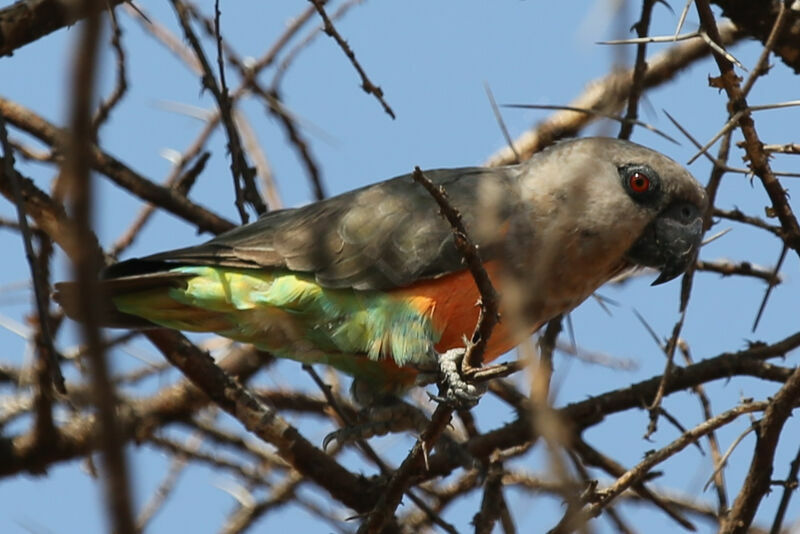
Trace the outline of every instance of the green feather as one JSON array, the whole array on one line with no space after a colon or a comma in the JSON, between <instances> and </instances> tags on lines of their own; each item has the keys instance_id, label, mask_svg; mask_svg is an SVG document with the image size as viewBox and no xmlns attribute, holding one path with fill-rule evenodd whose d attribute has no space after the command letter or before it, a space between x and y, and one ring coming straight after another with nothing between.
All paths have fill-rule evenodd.
<instances>
[{"instance_id":1,"label":"green feather","mask_svg":"<svg viewBox=\"0 0 800 534\"><path fill-rule=\"evenodd\" d=\"M173 271L195 275L187 280L186 288L170 288L115 296L114 303L123 312L139 316L165 327L194 331L208 331L255 345L274 354L310 363L326 363L355 375L348 356L367 356L371 361L391 357L399 366L426 361L433 355L433 347L442 335L434 327L430 316L417 310L409 301L375 290L330 289L320 286L311 276L285 271L263 271L209 267L180 267Z\"/></svg>"}]
</instances>

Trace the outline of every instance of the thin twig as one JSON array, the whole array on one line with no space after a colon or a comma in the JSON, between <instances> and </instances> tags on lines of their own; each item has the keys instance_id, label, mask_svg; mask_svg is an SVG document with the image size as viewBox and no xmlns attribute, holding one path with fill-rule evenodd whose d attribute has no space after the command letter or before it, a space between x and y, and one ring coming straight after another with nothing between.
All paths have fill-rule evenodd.
<instances>
[{"instance_id":1,"label":"thin twig","mask_svg":"<svg viewBox=\"0 0 800 534\"><path fill-rule=\"evenodd\" d=\"M674 355L679 336L683 326L686 314L685 309L683 309L673 328L671 336L664 348L664 352L666 356L666 361L664 371L660 383L653 401L648 405L649 419L647 430L644 436L647 440L657 429L657 421L662 412L661 405L669 381L672 373L674 359ZM687 280L687 275L685 275L683 280Z\"/></svg>"},{"instance_id":2,"label":"thin twig","mask_svg":"<svg viewBox=\"0 0 800 534\"><path fill-rule=\"evenodd\" d=\"M684 34L678 34L670 36L645 36L636 38L605 40L596 42L596 44L603 45L618 45L641 44L664 43L670 43L700 38L700 32L696 31Z\"/></svg>"},{"instance_id":3,"label":"thin twig","mask_svg":"<svg viewBox=\"0 0 800 534\"><path fill-rule=\"evenodd\" d=\"M624 466L613 459L597 450L586 442L582 437L578 437L572 445L574 451L584 463L601 469L613 477L618 478L628 471ZM650 502L664 512L671 518L684 528L691 531L695 530L694 525L680 513L663 497L645 485L644 480L631 485L631 490L645 500Z\"/></svg>"},{"instance_id":4,"label":"thin twig","mask_svg":"<svg viewBox=\"0 0 800 534\"><path fill-rule=\"evenodd\" d=\"M719 56L721 56L731 63L734 64L744 71L748 71L748 69L736 58L723 47L712 39L706 31L699 32L700 36L711 49Z\"/></svg>"},{"instance_id":5,"label":"thin twig","mask_svg":"<svg viewBox=\"0 0 800 534\"><path fill-rule=\"evenodd\" d=\"M70 132L66 146L65 160L62 172L64 183L71 197L75 221L74 230L80 253L73 260L75 277L82 297L78 305L83 322L82 331L88 350L87 354L100 427L99 439L103 453L105 496L111 518L112 530L119 534L134 534L136 530L132 507L129 473L123 447L124 443L117 421L117 401L114 387L110 380L110 374L99 327L101 306L97 289L96 275L101 267L98 257L92 253L95 238L92 232L94 193L90 172L90 163L94 132L91 119L91 107L95 89L101 22L100 16L96 12L87 17L75 49L71 91ZM99 2L87 0L83 3L88 6Z\"/></svg>"},{"instance_id":6,"label":"thin twig","mask_svg":"<svg viewBox=\"0 0 800 534\"><path fill-rule=\"evenodd\" d=\"M638 116L638 103L644 87L644 76L647 69L646 56L646 51L647 43L638 43L630 91L628 98L628 104L624 122L622 122L620 131L618 135L619 139L629 139L633 130L633 125ZM640 19L634 26L640 38L645 37L649 30L651 16L653 7L656 3L656 0L643 0L642 5Z\"/></svg>"},{"instance_id":7,"label":"thin twig","mask_svg":"<svg viewBox=\"0 0 800 534\"><path fill-rule=\"evenodd\" d=\"M492 460L488 467L482 500L480 509L475 515L473 519L474 529L475 534L491 534L495 523L500 518L503 500L502 493L502 478L504 474L504 470L503 463L498 460Z\"/></svg>"},{"instance_id":8,"label":"thin twig","mask_svg":"<svg viewBox=\"0 0 800 534\"><path fill-rule=\"evenodd\" d=\"M728 511L728 498L723 473L721 470L712 478L716 490L719 507L720 516ZM697 395L703 410L703 415L706 420L713 417L713 413L711 407L711 402L706 393L703 385L697 385L692 387L693 392ZM707 435L707 439L711 453L712 466L721 464L721 457L719 445L715 432L712 432ZM680 340L678 347L687 365L694 363L687 342Z\"/></svg>"},{"instance_id":9,"label":"thin twig","mask_svg":"<svg viewBox=\"0 0 800 534\"><path fill-rule=\"evenodd\" d=\"M302 136L291 114L281 102L278 87L274 84L267 92L256 83L258 74L273 63L279 53L315 12L315 8L311 6L291 22L284 32L264 55L245 67L241 62L232 63L239 69L243 79L240 85L232 94L232 100L237 101L252 90L266 101L268 112L276 116L286 131L291 143L296 147L311 179L316 199L321 201L326 195L321 179L321 173L311 153L308 143ZM145 24L144 28L149 31L172 50L178 49L181 53L181 57L196 73L201 71L195 56L187 53L177 40L164 27ZM221 115L217 112L209 118L204 130L192 146L198 152L207 138L219 123ZM184 154L182 161L192 158L192 154ZM138 20L143 18L137 14Z\"/></svg>"},{"instance_id":10,"label":"thin twig","mask_svg":"<svg viewBox=\"0 0 800 534\"><path fill-rule=\"evenodd\" d=\"M590 476L589 472L578 457L573 451L569 451L569 457L574 468L578 473L584 488L581 496L586 500L593 498L595 494L598 482ZM614 525L617 531L621 534L634 534L630 527L623 521L615 507L610 506L605 509L605 515L610 522Z\"/></svg>"},{"instance_id":11,"label":"thin twig","mask_svg":"<svg viewBox=\"0 0 800 534\"><path fill-rule=\"evenodd\" d=\"M313 42L316 37L324 31L325 27L324 22L312 30L286 53L281 61L276 67L276 71L270 83L271 90L277 90L281 84L284 75L287 73L290 66L302 51L308 47ZM365 1L363 0L348 0L340 5L333 14L328 17L333 21L337 20L343 16L353 7ZM294 20L296 25L299 21L305 22L316 12L316 8L312 5Z\"/></svg>"},{"instance_id":12,"label":"thin twig","mask_svg":"<svg viewBox=\"0 0 800 534\"><path fill-rule=\"evenodd\" d=\"M410 482L415 473L424 467L428 452L437 441L451 419L453 409L442 402L437 407L431 418L431 422L422 433L409 454L395 471L388 484L382 490L376 504L358 530L358 534L377 534L391 518Z\"/></svg>"},{"instance_id":13,"label":"thin twig","mask_svg":"<svg viewBox=\"0 0 800 534\"><path fill-rule=\"evenodd\" d=\"M674 39L677 39L680 32L686 19L688 12L691 7L693 0L686 0L685 4L680 14L678 22L676 26L676 30L674 35Z\"/></svg>"},{"instance_id":14,"label":"thin twig","mask_svg":"<svg viewBox=\"0 0 800 534\"><path fill-rule=\"evenodd\" d=\"M710 476L703 489L705 490L725 467L730 457L745 437L755 430L755 426L750 426L740 433L729 446L727 449L714 464L714 468Z\"/></svg>"},{"instance_id":15,"label":"thin twig","mask_svg":"<svg viewBox=\"0 0 800 534\"><path fill-rule=\"evenodd\" d=\"M707 261L698 259L695 266L697 271L713 272L726 276L736 275L761 279L770 286L775 286L781 283L782 279L778 272L780 265L770 269L758 266L746 261L740 262L733 262L729 260L725 260Z\"/></svg>"},{"instance_id":16,"label":"thin twig","mask_svg":"<svg viewBox=\"0 0 800 534\"><path fill-rule=\"evenodd\" d=\"M509 149L514 154L514 163L521 163L522 161L515 147L512 139L507 128L490 87L488 83L484 81L484 88L497 123L506 142Z\"/></svg>"},{"instance_id":17,"label":"thin twig","mask_svg":"<svg viewBox=\"0 0 800 534\"><path fill-rule=\"evenodd\" d=\"M27 219L21 184L21 178L15 168L13 150L9 143L5 120L0 115L0 144L3 150L3 163L4 173L11 185L15 204L17 211L17 221L23 240L26 258L29 264L33 283L34 295L41 336L43 353L41 354L42 364L47 369L54 388L62 394L66 393L64 379L59 366L57 353L53 344L53 339L50 326L48 281L43 277L33 249L30 226ZM49 396L49 391L41 391L41 395Z\"/></svg>"},{"instance_id":18,"label":"thin twig","mask_svg":"<svg viewBox=\"0 0 800 534\"><path fill-rule=\"evenodd\" d=\"M711 210L714 217L718 217L750 225L767 231L780 238L782 230L780 226L772 225L758 217L747 215L738 209L726 210L715 207Z\"/></svg>"},{"instance_id":19,"label":"thin twig","mask_svg":"<svg viewBox=\"0 0 800 534\"><path fill-rule=\"evenodd\" d=\"M242 503L234 513L230 514L224 526L221 530L221 534L237 534L245 531L268 512L296 499L296 492L303 481L303 476L296 471L291 471L282 482L274 487L269 499L253 503Z\"/></svg>"},{"instance_id":20,"label":"thin twig","mask_svg":"<svg viewBox=\"0 0 800 534\"><path fill-rule=\"evenodd\" d=\"M243 143L245 148L252 157L267 203L271 210L275 210L284 208L272 170L266 155L262 147L258 141L255 130L251 125L245 114L238 110L235 114L235 118L241 134Z\"/></svg>"},{"instance_id":21,"label":"thin twig","mask_svg":"<svg viewBox=\"0 0 800 534\"><path fill-rule=\"evenodd\" d=\"M92 144L87 159L91 168L105 175L118 185L144 200L158 205L165 210L196 225L201 231L219 233L232 229L235 225L229 221L202 207L195 204L173 191L157 185L132 169L119 160ZM32 111L16 103L0 97L0 111L9 123L27 132L48 145L60 149L70 143L70 138L66 131L54 125ZM51 232L48 228L47 233L52 236L65 233L57 231Z\"/></svg>"},{"instance_id":22,"label":"thin twig","mask_svg":"<svg viewBox=\"0 0 800 534\"><path fill-rule=\"evenodd\" d=\"M259 215L266 212L266 207L256 189L253 179L254 171L248 164L242 148L239 134L233 118L232 103L225 81L222 54L221 36L219 32L218 21L220 15L217 2L216 17L217 26L216 30L220 84L218 85L214 74L197 37L191 27L189 20L190 12L181 0L171 0L185 35L195 53L203 71L202 85L211 92L217 103L228 140L227 148L231 155L231 172L233 177L236 199L235 203L243 224L247 223L249 219L244 207L244 201L248 202Z\"/></svg>"},{"instance_id":23,"label":"thin twig","mask_svg":"<svg viewBox=\"0 0 800 534\"><path fill-rule=\"evenodd\" d=\"M54 346L52 336L57 330L61 322L59 318L54 318L48 313L44 318L39 316L33 337L37 348L36 377L37 386L36 407L36 427L37 437L42 447L47 447L57 437L53 417L54 389L63 395L66 394L66 388L59 364L60 356ZM50 264L53 253L53 242L49 237L40 233L38 237L39 245L39 252L36 262L41 278L49 288L50 270ZM50 299L49 294L45 294L44 310L49 310ZM39 324L43 318L47 322L43 324Z\"/></svg>"},{"instance_id":24,"label":"thin twig","mask_svg":"<svg viewBox=\"0 0 800 534\"><path fill-rule=\"evenodd\" d=\"M216 365L208 355L200 351L179 333L162 329L148 331L146 335L173 365L180 369L192 382L221 408L235 417L251 432L275 446L283 457L290 461L296 469L328 491L336 499L357 511L366 512L374 500L372 485L368 481L349 472L302 437L296 429L290 425L273 410Z\"/></svg>"},{"instance_id":25,"label":"thin twig","mask_svg":"<svg viewBox=\"0 0 800 534\"><path fill-rule=\"evenodd\" d=\"M498 319L497 306L497 295L483 266L477 249L468 236L459 213L450 203L443 188L435 186L423 173L418 166L414 168L413 179L428 191L438 204L443 217L447 219L453 230L455 243L468 266L481 295L481 311L470 343L462 363L462 368L480 368L481 359L492 330ZM382 492L378 502L359 528L359 534L379 532L394 513L411 478L426 463L427 453L436 442L451 419L453 408L443 403L437 406L430 423Z\"/></svg>"},{"instance_id":26,"label":"thin twig","mask_svg":"<svg viewBox=\"0 0 800 534\"><path fill-rule=\"evenodd\" d=\"M772 524L769 534L780 534L782 524L792 496L797 492L798 484L798 474L800 471L800 448L793 461L791 462L788 474L784 482L784 486L783 493Z\"/></svg>"},{"instance_id":27,"label":"thin twig","mask_svg":"<svg viewBox=\"0 0 800 534\"><path fill-rule=\"evenodd\" d=\"M766 307L767 302L774 288L780 280L778 273L785 259L788 249L785 243L784 243L774 268L769 274L768 285L760 305L753 323L752 332L756 330L763 313Z\"/></svg>"},{"instance_id":28,"label":"thin twig","mask_svg":"<svg viewBox=\"0 0 800 534\"><path fill-rule=\"evenodd\" d=\"M305 167L312 184L315 200L323 200L326 196L325 188L323 184L319 167L311 153L309 144L303 137L292 116L284 106L279 93L277 89L273 88L266 94L267 108L271 114L278 118L292 144L297 150Z\"/></svg>"},{"instance_id":29,"label":"thin twig","mask_svg":"<svg viewBox=\"0 0 800 534\"><path fill-rule=\"evenodd\" d=\"M139 532L143 532L147 530L147 525L156 514L163 506L168 496L174 489L179 479L180 474L188 464L190 456L181 452L176 454L172 460L166 474L147 502L143 506L137 518L136 524ZM191 451L196 451L202 445L202 440L198 433L189 437L186 442L185 447Z\"/></svg>"},{"instance_id":30,"label":"thin twig","mask_svg":"<svg viewBox=\"0 0 800 534\"><path fill-rule=\"evenodd\" d=\"M309 0L314 6L317 12L323 20L325 33L335 40L352 64L358 73L361 79L361 88L368 94L372 94L380 103L385 111L392 119L396 118L394 112L384 99L383 93L382 89L371 82L363 69L356 59L354 53L347 42L341 36L335 28L331 20L324 9L324 3L319 0Z\"/></svg>"},{"instance_id":31,"label":"thin twig","mask_svg":"<svg viewBox=\"0 0 800 534\"><path fill-rule=\"evenodd\" d=\"M481 367L484 352L493 328L499 320L499 296L495 290L482 262L478 248L471 240L468 235L460 214L450 203L445 190L442 186L436 186L426 177L419 167L414 168L413 179L427 190L435 200L443 217L449 222L453 231L455 245L468 267L472 275L481 296L479 318L472 336L470 345L467 349L462 365L465 374L469 374L471 369L477 369Z\"/></svg>"},{"instance_id":32,"label":"thin twig","mask_svg":"<svg viewBox=\"0 0 800 534\"><path fill-rule=\"evenodd\" d=\"M148 203L141 209L136 218L127 229L114 243L109 252L110 257L117 258L126 249L131 246L136 238L158 208L153 204ZM197 159L194 164L181 175L170 176L164 186L170 187L184 196L187 196L189 191L205 168L205 166L210 157L210 152L204 152Z\"/></svg>"},{"instance_id":33,"label":"thin twig","mask_svg":"<svg viewBox=\"0 0 800 534\"><path fill-rule=\"evenodd\" d=\"M115 54L116 62L116 79L115 86L110 95L104 100L100 104L93 118L93 128L96 132L100 127L108 118L112 110L121 100L127 90L126 59L121 40L122 35L122 31L117 22L115 7L109 6L108 11L112 32L111 37L111 44Z\"/></svg>"},{"instance_id":34,"label":"thin twig","mask_svg":"<svg viewBox=\"0 0 800 534\"><path fill-rule=\"evenodd\" d=\"M758 78L768 72L768 59L788 19L788 15L787 3L782 1L778 3L778 13L769 35L763 47L760 55L752 72L742 88L742 94L746 97L754 85Z\"/></svg>"},{"instance_id":35,"label":"thin twig","mask_svg":"<svg viewBox=\"0 0 800 534\"><path fill-rule=\"evenodd\" d=\"M227 472L251 484L263 484L265 480L265 472L268 467L283 467L268 463L263 457L258 464L253 465L246 461L240 462L212 452L200 451L201 442L200 435L206 436L207 429L203 428L196 431L190 440L183 442L160 436L151 436L148 441L153 446L175 456L176 460L182 457L195 463L207 465L221 471Z\"/></svg>"},{"instance_id":36,"label":"thin twig","mask_svg":"<svg viewBox=\"0 0 800 534\"><path fill-rule=\"evenodd\" d=\"M325 397L328 404L342 421L348 426L353 424L354 419L347 414L342 408L339 401L333 394L330 387L321 379L311 365L304 365L303 368L310 376ZM438 525L445 531L455 534L455 530L450 524L446 522L427 506L425 502L409 489L407 489L406 494L413 503L421 510L428 514L432 521ZM391 470L386 463L365 440L356 440L357 443L366 457L377 466L384 476L391 476Z\"/></svg>"},{"instance_id":37,"label":"thin twig","mask_svg":"<svg viewBox=\"0 0 800 534\"><path fill-rule=\"evenodd\" d=\"M775 153L796 155L800 154L800 143L787 143L783 144L764 144L764 150L770 153Z\"/></svg>"},{"instance_id":38,"label":"thin twig","mask_svg":"<svg viewBox=\"0 0 800 534\"><path fill-rule=\"evenodd\" d=\"M769 401L763 417L757 424L756 429L758 437L748 473L730 512L724 519L719 532L725 534L747 532L752 522L761 500L770 489L775 455L778 440L786 420L792 413L800 397L800 368L797 368L777 393Z\"/></svg>"},{"instance_id":39,"label":"thin twig","mask_svg":"<svg viewBox=\"0 0 800 534\"><path fill-rule=\"evenodd\" d=\"M507 104L502 107L525 109L533 109L556 110L585 114L590 116L604 118L618 122L623 125L639 125L676 144L680 144L674 138L651 125L634 118L620 117L618 115L604 112L600 110L564 105L525 104Z\"/></svg>"},{"instance_id":40,"label":"thin twig","mask_svg":"<svg viewBox=\"0 0 800 534\"><path fill-rule=\"evenodd\" d=\"M527 159L534 153L562 138L575 135L584 127L595 119L595 115L579 114L567 111L555 113L519 137L514 144L523 160ZM609 114L614 114L621 110L629 93L632 76L631 69L612 73L602 78L589 82L583 93L570 102L570 106L580 109L590 109ZM680 70L709 54L709 47L701 40L689 40L676 45L647 59L648 69L645 75L645 88L651 88L674 78ZM487 159L487 164L491 166L510 164L514 161L514 155L507 149L501 149ZM743 35L731 24L725 24L720 27L726 44L730 44L740 39Z\"/></svg>"},{"instance_id":41,"label":"thin twig","mask_svg":"<svg viewBox=\"0 0 800 534\"><path fill-rule=\"evenodd\" d=\"M766 402L755 402L740 405L700 424L682 435L666 446L647 455L645 459L618 478L614 484L596 495L597 500L573 516L565 516L559 524L549 532L553 533L569 532L571 525L580 524L589 518L595 517L619 495L636 483L642 480L653 467L666 460L697 440L712 431L731 422L741 415L767 409L770 404Z\"/></svg>"},{"instance_id":42,"label":"thin twig","mask_svg":"<svg viewBox=\"0 0 800 534\"><path fill-rule=\"evenodd\" d=\"M748 105L737 76L729 59L723 55L716 53L714 57L721 74L717 82L725 91L729 101L728 106L732 114L740 112L744 113L739 120L739 127L745 139L745 148L751 169L759 178L772 203L772 208L780 221L785 233L783 237L787 245L800 256L800 226L788 202L786 191L773 173L768 160L768 156L758 136L752 116L746 112ZM695 3L702 26L712 42L720 43L721 39L714 16L707 0L697 0Z\"/></svg>"}]
</instances>

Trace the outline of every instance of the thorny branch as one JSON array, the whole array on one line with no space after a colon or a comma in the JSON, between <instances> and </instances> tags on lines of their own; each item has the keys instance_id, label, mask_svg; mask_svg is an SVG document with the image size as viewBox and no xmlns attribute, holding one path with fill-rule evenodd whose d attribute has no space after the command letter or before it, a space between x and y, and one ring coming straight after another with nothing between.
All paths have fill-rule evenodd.
<instances>
[{"instance_id":1,"label":"thorny branch","mask_svg":"<svg viewBox=\"0 0 800 534\"><path fill-rule=\"evenodd\" d=\"M219 21L220 13L217 3L215 20L217 24L215 29L217 37L220 81L219 85L208 60L196 35L191 27L189 11L181 0L171 0L177 14L185 35L195 53L203 72L202 80L203 86L211 92L218 104L221 118L228 140L227 148L231 155L231 170L234 181L234 188L236 195L236 206L243 224L247 223L249 219L244 206L245 199L252 206L258 215L266 213L266 207L258 193L253 179L255 172L248 164L243 150L239 132L234 120L232 103L225 80L221 36L219 32Z\"/></svg>"},{"instance_id":2,"label":"thorny branch","mask_svg":"<svg viewBox=\"0 0 800 534\"><path fill-rule=\"evenodd\" d=\"M783 241L800 256L800 227L788 201L785 190L774 174L769 163L767 154L755 128L755 123L750 113L742 113L738 121L739 126L745 140L745 149L751 169L760 180L772 203L772 207L783 228L784 234ZM715 52L713 56L722 75L714 82L724 89L728 97L728 108L732 114L748 109L746 94L742 89L732 63L724 56ZM722 40L715 20L707 1L699 0L695 3L702 26L714 42L720 44Z\"/></svg>"},{"instance_id":3,"label":"thorny branch","mask_svg":"<svg viewBox=\"0 0 800 534\"><path fill-rule=\"evenodd\" d=\"M560 139L576 135L599 117L587 114L565 111L553 114L517 138L514 143L516 151L523 160ZM616 115L624 106L630 93L633 76L633 70L625 70L611 73L601 78L588 82L583 93L568 103L571 107L595 110ZM699 38L676 44L666 50L647 59L647 69L644 75L644 89L655 87L672 79L684 69L698 60L710 54L708 47ZM515 153L505 147L489 157L486 162L490 166L510 164L515 161ZM720 32L724 44L729 45L741 39L743 35L733 24L720 24Z\"/></svg>"},{"instance_id":4,"label":"thorny branch","mask_svg":"<svg viewBox=\"0 0 800 534\"><path fill-rule=\"evenodd\" d=\"M498 301L499 297L484 267L477 247L470 239L459 212L450 204L446 191L442 186L435 186L424 174L419 167L415 167L413 175L414 180L425 188L435 200L443 217L445 217L451 226L454 234L454 241L459 252L463 257L472 275L481 296L479 319L472 337L471 343L466 352L462 366L465 374L470 374L471 370L480 368L486 346L494 327L499 320Z\"/></svg>"},{"instance_id":5,"label":"thorny branch","mask_svg":"<svg viewBox=\"0 0 800 534\"><path fill-rule=\"evenodd\" d=\"M482 264L477 248L470 238L458 212L450 203L443 188L435 186L424 174L419 167L415 167L413 178L431 194L443 215L451 225L457 248L467 264L481 295L481 309L471 341L462 359L462 370L467 379L470 369L478 369L487 343L498 320L498 297L486 271ZM435 445L451 418L453 411L453 407L441 402L437 407L430 421L412 450L392 476L373 509L359 528L359 533L376 533L382 531L397 507L412 478L426 463L428 452Z\"/></svg>"},{"instance_id":6,"label":"thorny branch","mask_svg":"<svg viewBox=\"0 0 800 534\"><path fill-rule=\"evenodd\" d=\"M647 43L643 42L637 45L635 64L632 77L630 92L627 101L627 108L625 116L626 121L622 123L621 129L617 137L623 139L629 139L633 129L633 123L629 121L637 120L638 114L638 103L642 92L645 74L648 67L646 61L646 51ZM649 29L653 7L657 4L655 0L643 0L642 5L642 12L639 20L634 26L640 38L647 36Z\"/></svg>"},{"instance_id":7,"label":"thorny branch","mask_svg":"<svg viewBox=\"0 0 800 534\"><path fill-rule=\"evenodd\" d=\"M317 12L323 20L325 33L335 40L352 64L358 73L361 79L361 88L368 94L372 94L380 103L384 110L392 119L396 118L394 112L384 99L384 97L382 89L369 80L364 70L355 58L355 55L349 45L341 36L334 26L330 18L324 8L324 2L321 0L309 0L314 6Z\"/></svg>"},{"instance_id":8,"label":"thorny branch","mask_svg":"<svg viewBox=\"0 0 800 534\"><path fill-rule=\"evenodd\" d=\"M182 489L174 484L181 471L202 464L235 480L228 490L238 501L220 531L242 532L290 503L333 531L350 532L346 509L359 513L362 532L416 531L435 525L447 532L457 532L459 506L470 492L480 491L480 510L470 512L476 532L514 531L516 519L525 517L506 494L549 495L567 502L558 530L577 525L594 526L590 519L604 511L615 532L635 529L619 504L639 500L690 530L696 517L720 527L723 532L741 532L771 520L773 533L781 530L797 487L800 452L792 461L775 455L782 436L785 441L800 394L800 375L792 352L800 346L800 333L783 332L784 338L770 343L753 342L741 350L692 359L687 331L679 320L665 348L681 352L684 362L672 361L663 374L583 398L559 398L560 363L548 350L563 345L554 322L541 339L543 352L536 380L493 380L522 370L524 360L480 368L480 350L497 318L497 298L475 252L464 239L463 254L481 291L483 310L464 369L474 382L490 380L491 395L511 413L506 421L486 420L480 410L462 410L453 423L470 460L433 447L451 419L452 409L442 405L398 468L372 453L366 468L334 450L328 455L315 446L314 427L337 420L332 405L349 418L354 408L337 390L323 396L290 389L280 380L250 381L268 369L271 358L250 348L232 345L199 347L178 334L154 329L146 334L171 365L148 363L112 377L103 367L106 348L90 315L86 325L87 347L67 350L47 349L60 321L48 309L50 247L54 245L79 265L79 277L90 307L95 271L134 242L151 213L170 212L202 231L218 233L234 228L231 222L187 198L214 150L213 133L223 124L239 201L256 191L238 132L244 123L237 117L248 98L258 99L275 118L305 166L315 198L325 197L322 171L299 111L289 108L291 86L284 76L318 33L328 33L351 62L365 91L377 98L389 116L395 116L334 24L359 1L352 0L339 5L313 0L255 60L239 54L220 28L223 17L204 16L197 7L177 0L188 44L129 3L122 12L133 17L202 80L217 102L194 141L175 159L163 186L134 170L138 165L113 156L98 131L111 132L120 110L133 104L121 98L138 82L126 65L139 53L121 40L124 17L110 35L117 75L106 102L92 110L94 45L88 42L75 68L69 123L61 127L44 113L0 96L0 115L10 127L10 139L2 136L4 160L0 173L0 193L20 210L21 218L0 217L0 230L19 236L31 261L38 319L19 332L49 360L51 369L68 371L63 396L43 396L48 370L13 361L0 363L0 478L45 472L51 467L102 452L115 532L143 528L158 510L173 504L164 496ZM513 142L523 159L562 137L580 134L595 118L627 110L626 119L634 119L650 90L685 74L687 68L713 52L720 76L711 81L724 92L719 101L729 115L716 158L704 153L714 166L710 176L708 221L733 221L734 233L743 226L800 255L800 233L783 177L794 174L772 171L770 157L789 159L800 151L796 139L760 140L752 113L753 86L767 82L776 68L798 69L800 20L790 2L712 1L737 24L717 23L705 0L696 1L704 39L639 41L634 68L597 79L571 105L591 112L557 111ZM716 430L755 410L763 414L755 423L756 445L748 454L749 470L741 487L733 486L724 466L714 473L716 507L690 496L679 498L652 483L655 468L687 447L710 448L713 464L722 464ZM615 453L588 444L584 432L615 414L637 412L657 401L688 393L698 396L702 410L699 418L670 411L681 435L630 467L614 460ZM100 13L119 4L63 0L24 0L0 9L0 56L9 54L53 31L86 18L78 33L91 31ZM91 230L90 206L96 189L88 171L92 169L148 204L108 253ZM121 449L136 443L170 455L173 465L134 524ZM746 277L776 294L793 286L791 266L759 267L744 249L730 260L699 258L692 270L723 275L726 283ZM753 173L771 203L766 216L718 203L728 173ZM772 389L772 394L732 406L717 399L709 383L735 381L747 376ZM528 473L511 461L544 444L551 459L561 461L554 443L566 450L575 463L561 466L557 477L547 470ZM758 60L746 81L739 80L728 49L749 36L763 43ZM62 168L55 193L48 194L26 159L48 169ZM217 48L216 74L191 27L198 21ZM768 520L759 510L770 487L781 487L780 509ZM467 236L444 193L431 191L459 236ZM707 278L689 275L681 292L681 310L691 302L694 287ZM645 36L655 2L644 0L636 29ZM548 428L536 420L546 415L558 420L561 440L548 439ZM730 150L744 153L747 169L729 166ZM513 151L505 149L491 158L491 164L512 163ZM239 86L228 92L225 68L238 77ZM170 384L172 367L180 369L189 379ZM272 180L264 155L258 169L263 180ZM142 394L141 383L159 379L156 391ZM300 35L317 14L323 24ZM627 136L635 121L624 120L621 135ZM663 51L645 59L645 46ZM271 70L272 85L258 81ZM774 481L772 472L786 473L785 480ZM84 376L83 362L91 362L91 373ZM32 428L18 430L28 416ZM519 384L534 385L531 395ZM741 335L727 346L739 347ZM736 497L729 512L728 494ZM745 140L731 140L738 130ZM407 508L397 508L406 494ZM653 413L666 413L659 403Z\"/></svg>"}]
</instances>

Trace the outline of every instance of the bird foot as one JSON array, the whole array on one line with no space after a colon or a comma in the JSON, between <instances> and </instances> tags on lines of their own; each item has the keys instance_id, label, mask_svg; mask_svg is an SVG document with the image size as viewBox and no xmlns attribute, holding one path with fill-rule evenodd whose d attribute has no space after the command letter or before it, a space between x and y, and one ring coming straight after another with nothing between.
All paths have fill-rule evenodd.
<instances>
[{"instance_id":1,"label":"bird foot","mask_svg":"<svg viewBox=\"0 0 800 534\"><path fill-rule=\"evenodd\" d=\"M393 404L374 406L363 409L359 414L359 419L365 422L344 427L328 434L323 441L323 451L335 440L343 445L377 436L385 435L389 433L407 431L421 432L429 422L427 416L418 408L397 399Z\"/></svg>"},{"instance_id":2,"label":"bird foot","mask_svg":"<svg viewBox=\"0 0 800 534\"><path fill-rule=\"evenodd\" d=\"M323 441L324 450L334 441L345 444L391 433L406 431L422 432L430 421L423 411L392 396L377 398L373 397L369 389L359 388L359 384L356 380L353 384L353 397L362 405L372 404L359 412L359 423L341 428L328 434ZM421 370L416 385L426 385L438 380L441 385L440 396L428 394L432 400L448 405L457 410L473 408L487 389L487 384L482 382L473 382L463 377L461 369L466 348L454 348L436 356L438 372L433 369Z\"/></svg>"},{"instance_id":3,"label":"bird foot","mask_svg":"<svg viewBox=\"0 0 800 534\"><path fill-rule=\"evenodd\" d=\"M435 401L451 405L457 409L468 409L474 407L479 402L480 398L486 391L488 387L486 383L476 383L464 378L461 371L462 363L466 350L465 348L456 348L439 355L438 360L440 377L444 387L444 392L442 396L428 395Z\"/></svg>"}]
</instances>

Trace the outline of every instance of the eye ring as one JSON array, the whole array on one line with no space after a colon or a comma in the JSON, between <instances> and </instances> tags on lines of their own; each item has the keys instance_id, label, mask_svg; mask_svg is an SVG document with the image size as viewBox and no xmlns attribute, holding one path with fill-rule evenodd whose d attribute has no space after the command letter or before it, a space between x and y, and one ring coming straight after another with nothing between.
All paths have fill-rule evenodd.
<instances>
[{"instance_id":1,"label":"eye ring","mask_svg":"<svg viewBox=\"0 0 800 534\"><path fill-rule=\"evenodd\" d=\"M644 205L648 205L657 204L661 196L661 180L659 175L653 168L648 165L639 163L632 163L618 167L619 176L621 184L625 191L634 202Z\"/></svg>"},{"instance_id":2,"label":"eye ring","mask_svg":"<svg viewBox=\"0 0 800 534\"><path fill-rule=\"evenodd\" d=\"M628 181L628 184L632 192L638 194L642 194L649 191L652 183L649 177L644 173L640 171L635 171L630 174Z\"/></svg>"}]
</instances>

